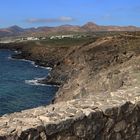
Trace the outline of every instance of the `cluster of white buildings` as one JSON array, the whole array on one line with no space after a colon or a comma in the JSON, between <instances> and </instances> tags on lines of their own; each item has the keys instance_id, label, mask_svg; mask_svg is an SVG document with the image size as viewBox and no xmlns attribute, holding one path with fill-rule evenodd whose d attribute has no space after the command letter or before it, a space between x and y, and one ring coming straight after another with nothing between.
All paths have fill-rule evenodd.
<instances>
[{"instance_id":1,"label":"cluster of white buildings","mask_svg":"<svg viewBox=\"0 0 140 140\"><path fill-rule=\"evenodd\" d=\"M37 37L24 37L16 39L16 41L34 41L47 39L44 37L41 38Z\"/></svg>"},{"instance_id":2,"label":"cluster of white buildings","mask_svg":"<svg viewBox=\"0 0 140 140\"><path fill-rule=\"evenodd\" d=\"M24 37L20 38L6 38L0 39L0 43L8 43L17 42L30 41L34 41L41 40L37 37Z\"/></svg>"},{"instance_id":3,"label":"cluster of white buildings","mask_svg":"<svg viewBox=\"0 0 140 140\"><path fill-rule=\"evenodd\" d=\"M51 36L50 39L57 39L70 38L80 38L84 36L82 35L54 35L56 36Z\"/></svg>"},{"instance_id":4,"label":"cluster of white buildings","mask_svg":"<svg viewBox=\"0 0 140 140\"><path fill-rule=\"evenodd\" d=\"M77 38L86 37L86 35L54 35L56 36L51 36L50 39L57 39L70 38Z\"/></svg>"},{"instance_id":5,"label":"cluster of white buildings","mask_svg":"<svg viewBox=\"0 0 140 140\"><path fill-rule=\"evenodd\" d=\"M6 38L0 39L0 43L4 43L17 42L32 41L42 40L46 40L47 38L53 40L51 39L56 39L71 38L77 38L86 37L86 35L75 35L69 34L71 35L56 35L48 37L35 37L31 36L29 37L25 37L11 38Z\"/></svg>"},{"instance_id":6,"label":"cluster of white buildings","mask_svg":"<svg viewBox=\"0 0 140 140\"><path fill-rule=\"evenodd\" d=\"M70 38L74 38L74 35L57 35L55 36L51 36L50 39L57 39Z\"/></svg>"},{"instance_id":7,"label":"cluster of white buildings","mask_svg":"<svg viewBox=\"0 0 140 140\"><path fill-rule=\"evenodd\" d=\"M39 38L35 37L27 37L26 39L29 41L35 40L39 40Z\"/></svg>"}]
</instances>

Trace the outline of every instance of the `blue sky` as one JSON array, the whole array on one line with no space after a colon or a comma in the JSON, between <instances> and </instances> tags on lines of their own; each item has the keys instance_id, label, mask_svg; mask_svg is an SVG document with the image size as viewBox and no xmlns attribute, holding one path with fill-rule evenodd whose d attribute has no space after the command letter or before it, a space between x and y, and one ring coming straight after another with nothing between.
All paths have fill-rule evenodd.
<instances>
[{"instance_id":1,"label":"blue sky","mask_svg":"<svg viewBox=\"0 0 140 140\"><path fill-rule=\"evenodd\" d=\"M140 0L1 0L0 7L0 28L6 27L14 25L18 25L25 28L29 27L48 26L54 26L66 24L78 25L82 25L89 21L94 22L101 25L120 25L122 26L127 25L131 25L140 26Z\"/></svg>"}]
</instances>

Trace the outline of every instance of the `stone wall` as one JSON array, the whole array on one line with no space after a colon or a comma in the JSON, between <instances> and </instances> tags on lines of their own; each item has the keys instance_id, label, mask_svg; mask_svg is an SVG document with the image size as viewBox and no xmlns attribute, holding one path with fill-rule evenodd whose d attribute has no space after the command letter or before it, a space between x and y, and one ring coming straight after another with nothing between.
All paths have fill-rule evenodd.
<instances>
[{"instance_id":1,"label":"stone wall","mask_svg":"<svg viewBox=\"0 0 140 140\"><path fill-rule=\"evenodd\" d=\"M0 140L125 140L123 139L132 140L140 140L140 102L133 103L125 101L121 104L116 103L113 105L109 103L105 105L101 104L97 106L92 99L85 99L73 100L66 102L62 102L52 105L44 107L40 107L33 109L23 111L19 113L14 113L9 115L5 115L0 118Z\"/></svg>"}]
</instances>

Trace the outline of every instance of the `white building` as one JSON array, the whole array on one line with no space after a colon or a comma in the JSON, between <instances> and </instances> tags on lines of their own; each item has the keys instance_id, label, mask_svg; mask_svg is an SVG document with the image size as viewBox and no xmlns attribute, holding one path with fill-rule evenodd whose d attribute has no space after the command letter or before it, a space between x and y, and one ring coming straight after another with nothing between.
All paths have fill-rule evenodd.
<instances>
[{"instance_id":1,"label":"white building","mask_svg":"<svg viewBox=\"0 0 140 140\"><path fill-rule=\"evenodd\" d=\"M27 39L28 41L33 40L39 40L39 38L33 37L27 37Z\"/></svg>"},{"instance_id":2,"label":"white building","mask_svg":"<svg viewBox=\"0 0 140 140\"><path fill-rule=\"evenodd\" d=\"M59 35L57 36L51 36L50 39L57 39L70 38L74 38L74 35Z\"/></svg>"}]
</instances>

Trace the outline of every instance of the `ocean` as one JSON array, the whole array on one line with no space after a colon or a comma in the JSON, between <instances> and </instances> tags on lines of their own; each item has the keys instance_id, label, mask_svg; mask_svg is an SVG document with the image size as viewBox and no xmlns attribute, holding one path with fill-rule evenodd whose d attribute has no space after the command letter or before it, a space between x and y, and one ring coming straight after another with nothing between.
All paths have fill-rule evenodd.
<instances>
[{"instance_id":1,"label":"ocean","mask_svg":"<svg viewBox=\"0 0 140 140\"><path fill-rule=\"evenodd\" d=\"M43 78L47 76L50 71L50 69L45 68L37 66L34 65L33 62L21 60L11 59L11 55L15 54L16 52L8 50L0 50L0 116L8 113L16 112L27 109L45 105L49 104L53 98L55 94L58 89L56 86L47 85L43 85L36 83L37 79Z\"/></svg>"}]
</instances>

